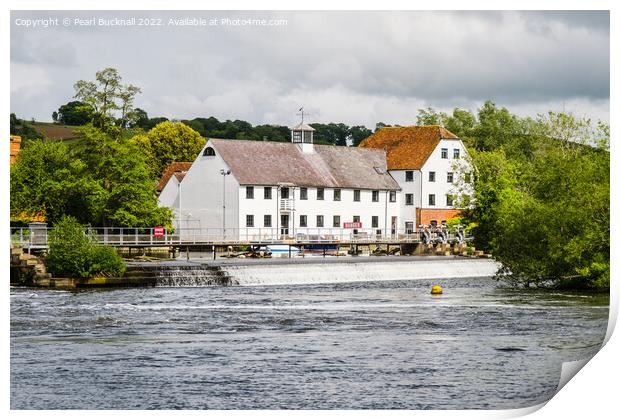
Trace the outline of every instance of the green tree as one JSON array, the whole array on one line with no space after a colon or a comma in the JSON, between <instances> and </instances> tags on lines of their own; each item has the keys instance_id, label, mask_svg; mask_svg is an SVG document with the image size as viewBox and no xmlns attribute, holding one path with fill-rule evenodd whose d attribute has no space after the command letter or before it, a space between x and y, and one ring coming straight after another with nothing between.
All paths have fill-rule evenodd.
<instances>
[{"instance_id":1,"label":"green tree","mask_svg":"<svg viewBox=\"0 0 620 420\"><path fill-rule=\"evenodd\" d=\"M350 134L349 131L350 127L342 123L330 123L326 124L318 123L312 123L311 126L315 129L314 138L315 143L321 143L342 146L346 146Z\"/></svg>"},{"instance_id":2,"label":"green tree","mask_svg":"<svg viewBox=\"0 0 620 420\"><path fill-rule=\"evenodd\" d=\"M492 142L483 141L474 144L496 149L491 151L470 150L476 169L474 207L466 213L477 225L474 231L476 246L490 251L505 267L504 277L518 284L552 286L590 287L607 288L609 284L609 252L610 248L609 227L609 169L610 157L607 149L609 130L604 123L593 130L588 120L577 120L572 115L551 113L534 122L507 115L500 110L501 117L492 122L487 118L481 131L474 127L474 133L481 132L490 140L489 127L494 133L503 132ZM528 136L522 137L523 131L503 131L500 127L513 127L521 124L528 127ZM521 144L525 138L532 146L519 152L513 144ZM487 117L496 113L487 106ZM503 121L498 128L497 121Z\"/></svg>"},{"instance_id":3,"label":"green tree","mask_svg":"<svg viewBox=\"0 0 620 420\"><path fill-rule=\"evenodd\" d=\"M76 219L69 216L63 216L49 233L49 252L46 258L46 265L50 272L56 276L66 276L86 278L97 275L119 276L125 271L125 265L123 261L113 248L96 244L93 237L86 234L83 227Z\"/></svg>"},{"instance_id":4,"label":"green tree","mask_svg":"<svg viewBox=\"0 0 620 420\"><path fill-rule=\"evenodd\" d=\"M15 114L11 112L10 117L10 135L16 135L21 136L23 141L21 146L25 146L28 142L28 140L35 139L41 139L42 135L33 128L30 123L24 120L17 118Z\"/></svg>"},{"instance_id":5,"label":"green tree","mask_svg":"<svg viewBox=\"0 0 620 420\"><path fill-rule=\"evenodd\" d=\"M360 144L363 140L372 135L372 131L364 126L352 126L349 130L350 137L352 141L352 145L356 147Z\"/></svg>"},{"instance_id":6,"label":"green tree","mask_svg":"<svg viewBox=\"0 0 620 420\"><path fill-rule=\"evenodd\" d=\"M50 141L36 140L30 142L19 154L15 164L11 167L10 186L11 190L10 199L11 214L30 213L43 213L49 223L54 223L59 220L65 215L72 215L82 223L88 223L92 221L91 215L96 212L101 191L97 183L87 173L86 165L80 160L74 157L66 145L59 141Z\"/></svg>"},{"instance_id":7,"label":"green tree","mask_svg":"<svg viewBox=\"0 0 620 420\"><path fill-rule=\"evenodd\" d=\"M92 108L92 124L97 128L105 130L110 133L117 134L119 130L115 127L122 129L126 128L130 121L133 121L136 117L133 107L133 102L136 95L141 92L140 88L131 84L127 85L121 85L122 78L116 69L112 68L106 68L95 73L95 81L78 80L74 85L75 93L75 97ZM117 111L120 115L116 119Z\"/></svg>"},{"instance_id":8,"label":"green tree","mask_svg":"<svg viewBox=\"0 0 620 420\"><path fill-rule=\"evenodd\" d=\"M133 122L131 123L132 127L139 127L143 129L149 129L153 127L148 127L149 120L147 112L140 108L135 108L134 112L135 114L135 118Z\"/></svg>"},{"instance_id":9,"label":"green tree","mask_svg":"<svg viewBox=\"0 0 620 420\"><path fill-rule=\"evenodd\" d=\"M151 177L146 154L133 142L125 138L114 139L108 134L91 126L85 126L80 130L84 138L80 146L69 149L63 142L34 140L19 154L16 162L11 168L11 214L44 212L47 222L53 224L66 215L74 216L80 223L98 226L144 227L159 225L171 226L172 213L169 209L159 207L155 193L155 179Z\"/></svg>"},{"instance_id":10,"label":"green tree","mask_svg":"<svg viewBox=\"0 0 620 420\"><path fill-rule=\"evenodd\" d=\"M177 161L194 161L201 149L204 147L205 139L198 133L183 123L178 122L176 123L167 121L157 125L146 134L133 137L132 142L136 144L140 149L144 151L148 159L148 164L151 176L156 179L160 177L167 166L171 163Z\"/></svg>"},{"instance_id":11,"label":"green tree","mask_svg":"<svg viewBox=\"0 0 620 420\"><path fill-rule=\"evenodd\" d=\"M155 193L155 178L151 176L148 160L148 155L135 141L121 138L116 140L112 139L110 135L100 130L90 127L86 127L81 130L84 138L80 155L94 178L103 192L99 198L100 207L93 216L97 225L108 226L146 227L159 225L166 226L171 226L172 212L167 208L159 207Z\"/></svg>"},{"instance_id":12,"label":"green tree","mask_svg":"<svg viewBox=\"0 0 620 420\"><path fill-rule=\"evenodd\" d=\"M75 126L79 126L87 124L92 120L93 111L91 106L81 101L71 101L66 104L60 106L57 113L58 115L57 120L62 124Z\"/></svg>"},{"instance_id":13,"label":"green tree","mask_svg":"<svg viewBox=\"0 0 620 420\"><path fill-rule=\"evenodd\" d=\"M444 113L438 112L431 107L427 107L426 109L418 108L418 113L416 119L416 125L438 125L445 126L445 120L449 117Z\"/></svg>"}]
</instances>

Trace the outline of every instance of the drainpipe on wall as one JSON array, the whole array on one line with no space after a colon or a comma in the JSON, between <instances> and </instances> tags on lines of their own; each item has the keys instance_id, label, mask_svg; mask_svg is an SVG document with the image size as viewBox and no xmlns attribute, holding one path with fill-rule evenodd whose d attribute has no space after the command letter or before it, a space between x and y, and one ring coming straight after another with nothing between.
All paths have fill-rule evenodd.
<instances>
[{"instance_id":1,"label":"drainpipe on wall","mask_svg":"<svg viewBox=\"0 0 620 420\"><path fill-rule=\"evenodd\" d=\"M279 222L280 218L279 214L280 198L279 199L280 193L280 186L276 186L276 226L275 239L279 238Z\"/></svg>"},{"instance_id":2,"label":"drainpipe on wall","mask_svg":"<svg viewBox=\"0 0 620 420\"><path fill-rule=\"evenodd\" d=\"M384 225L384 235L388 236L387 235L388 233L387 226L388 228L388 223L387 219L388 215L388 200L389 190L386 190L385 199L385 206Z\"/></svg>"},{"instance_id":3,"label":"drainpipe on wall","mask_svg":"<svg viewBox=\"0 0 620 420\"><path fill-rule=\"evenodd\" d=\"M417 214L414 214L414 231L418 232L418 227L421 223L423 204L423 178L424 178L422 169L421 171L420 169L420 220L417 220Z\"/></svg>"}]
</instances>

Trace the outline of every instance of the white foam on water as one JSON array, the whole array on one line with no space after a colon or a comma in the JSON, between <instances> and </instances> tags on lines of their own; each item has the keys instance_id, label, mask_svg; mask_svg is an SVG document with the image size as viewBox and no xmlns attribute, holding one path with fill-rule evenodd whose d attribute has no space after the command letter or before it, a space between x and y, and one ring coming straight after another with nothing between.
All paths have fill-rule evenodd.
<instances>
[{"instance_id":1,"label":"white foam on water","mask_svg":"<svg viewBox=\"0 0 620 420\"><path fill-rule=\"evenodd\" d=\"M320 263L314 264L248 265L228 266L221 267L223 271L240 285L282 285L355 282L404 280L423 280L476 277L492 277L500 267L499 263L491 259L432 259L427 260L403 261L376 261L365 263L354 262L325 264Z\"/></svg>"}]
</instances>

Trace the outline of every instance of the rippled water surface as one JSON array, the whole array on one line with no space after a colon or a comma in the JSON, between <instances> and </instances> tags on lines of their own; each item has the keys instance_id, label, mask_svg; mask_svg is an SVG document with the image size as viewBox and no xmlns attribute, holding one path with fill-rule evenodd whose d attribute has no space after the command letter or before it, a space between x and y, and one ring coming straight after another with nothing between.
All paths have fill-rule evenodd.
<instances>
[{"instance_id":1,"label":"rippled water surface","mask_svg":"<svg viewBox=\"0 0 620 420\"><path fill-rule=\"evenodd\" d=\"M490 278L443 280L444 295L430 296L430 281L403 281L283 286L179 288L153 288L103 291L67 292L11 288L11 409L238 409L265 408L520 408L548 400L558 384L562 361L577 360L597 352L605 334L608 312L608 296L524 291L501 288Z\"/></svg>"}]
</instances>

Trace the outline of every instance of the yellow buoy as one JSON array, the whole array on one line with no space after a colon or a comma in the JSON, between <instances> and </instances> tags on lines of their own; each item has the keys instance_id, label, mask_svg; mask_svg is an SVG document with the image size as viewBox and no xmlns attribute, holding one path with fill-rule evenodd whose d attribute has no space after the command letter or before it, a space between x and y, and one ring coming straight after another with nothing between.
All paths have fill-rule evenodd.
<instances>
[{"instance_id":1,"label":"yellow buoy","mask_svg":"<svg viewBox=\"0 0 620 420\"><path fill-rule=\"evenodd\" d=\"M443 291L441 286L437 285L433 285L431 289L431 294L435 295L442 294Z\"/></svg>"}]
</instances>

